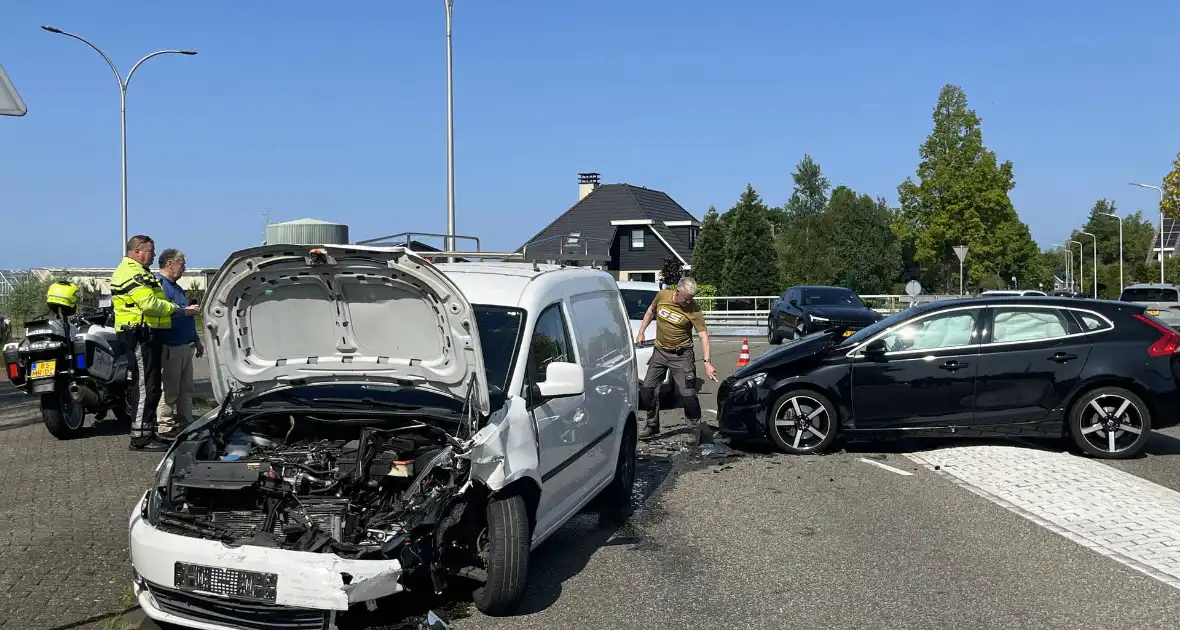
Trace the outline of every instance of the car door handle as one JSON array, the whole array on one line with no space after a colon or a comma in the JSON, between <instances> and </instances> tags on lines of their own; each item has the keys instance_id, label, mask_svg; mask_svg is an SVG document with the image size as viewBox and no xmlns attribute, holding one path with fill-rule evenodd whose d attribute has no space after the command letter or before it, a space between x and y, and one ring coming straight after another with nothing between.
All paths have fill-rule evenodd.
<instances>
[{"instance_id":1,"label":"car door handle","mask_svg":"<svg viewBox=\"0 0 1180 630\"><path fill-rule=\"evenodd\" d=\"M1073 354L1061 352L1058 352L1048 357L1048 359L1055 362L1062 363L1078 358L1077 354Z\"/></svg>"},{"instance_id":2,"label":"car door handle","mask_svg":"<svg viewBox=\"0 0 1180 630\"><path fill-rule=\"evenodd\" d=\"M968 363L954 360L950 360L939 366L941 370L942 369L952 372L963 368L968 367Z\"/></svg>"}]
</instances>

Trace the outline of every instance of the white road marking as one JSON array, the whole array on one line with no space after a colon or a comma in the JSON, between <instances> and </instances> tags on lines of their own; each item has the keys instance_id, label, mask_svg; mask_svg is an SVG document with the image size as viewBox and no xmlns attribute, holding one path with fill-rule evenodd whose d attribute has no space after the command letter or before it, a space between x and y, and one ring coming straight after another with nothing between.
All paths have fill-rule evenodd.
<instances>
[{"instance_id":1,"label":"white road marking","mask_svg":"<svg viewBox=\"0 0 1180 630\"><path fill-rule=\"evenodd\" d=\"M906 455L912 460L949 478L966 489L1069 539L1172 586L1180 589L1180 493L1091 459L1062 453L1010 446L972 446L941 449Z\"/></svg>"},{"instance_id":2,"label":"white road marking","mask_svg":"<svg viewBox=\"0 0 1180 630\"><path fill-rule=\"evenodd\" d=\"M706 411L713 414L717 414L718 413L717 410L711 409L707 409Z\"/></svg>"},{"instance_id":3,"label":"white road marking","mask_svg":"<svg viewBox=\"0 0 1180 630\"><path fill-rule=\"evenodd\" d=\"M913 473L903 470L866 458L860 458L859 461L866 463L903 476L912 476Z\"/></svg>"}]
</instances>

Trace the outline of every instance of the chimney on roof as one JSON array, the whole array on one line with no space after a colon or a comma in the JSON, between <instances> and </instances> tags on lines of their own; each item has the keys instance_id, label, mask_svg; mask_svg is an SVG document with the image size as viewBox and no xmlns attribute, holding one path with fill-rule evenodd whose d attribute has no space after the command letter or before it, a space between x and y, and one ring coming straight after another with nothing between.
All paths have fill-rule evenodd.
<instances>
[{"instance_id":1,"label":"chimney on roof","mask_svg":"<svg viewBox=\"0 0 1180 630\"><path fill-rule=\"evenodd\" d=\"M579 202L595 190L600 184L600 173L579 173Z\"/></svg>"}]
</instances>

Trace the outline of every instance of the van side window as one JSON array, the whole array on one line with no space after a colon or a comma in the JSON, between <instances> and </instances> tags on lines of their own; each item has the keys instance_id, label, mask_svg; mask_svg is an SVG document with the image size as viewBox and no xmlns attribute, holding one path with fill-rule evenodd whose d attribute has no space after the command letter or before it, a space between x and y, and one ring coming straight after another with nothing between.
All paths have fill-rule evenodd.
<instances>
[{"instance_id":1,"label":"van side window","mask_svg":"<svg viewBox=\"0 0 1180 630\"><path fill-rule=\"evenodd\" d=\"M571 298L571 315L578 331L577 342L582 367L586 370L596 373L630 359L629 350L631 344L628 324L622 312L617 294L609 291L599 291L577 295Z\"/></svg>"},{"instance_id":2,"label":"van side window","mask_svg":"<svg viewBox=\"0 0 1180 630\"><path fill-rule=\"evenodd\" d=\"M529 355L530 382L535 383L545 382L546 377L545 370L550 362L575 362L569 334L561 310L560 304L553 304L545 309L538 317L531 341Z\"/></svg>"}]
</instances>

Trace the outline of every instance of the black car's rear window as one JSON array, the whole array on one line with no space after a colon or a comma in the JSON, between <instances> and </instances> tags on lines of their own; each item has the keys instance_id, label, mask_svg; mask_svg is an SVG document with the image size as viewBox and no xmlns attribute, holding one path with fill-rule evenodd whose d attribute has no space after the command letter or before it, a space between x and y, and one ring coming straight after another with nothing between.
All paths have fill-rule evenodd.
<instances>
[{"instance_id":1,"label":"black car's rear window","mask_svg":"<svg viewBox=\"0 0 1180 630\"><path fill-rule=\"evenodd\" d=\"M1121 301L1136 302L1176 302L1180 301L1180 297L1176 289L1160 287L1158 288L1151 287L1147 288L1131 288L1125 289L1120 298Z\"/></svg>"}]
</instances>

